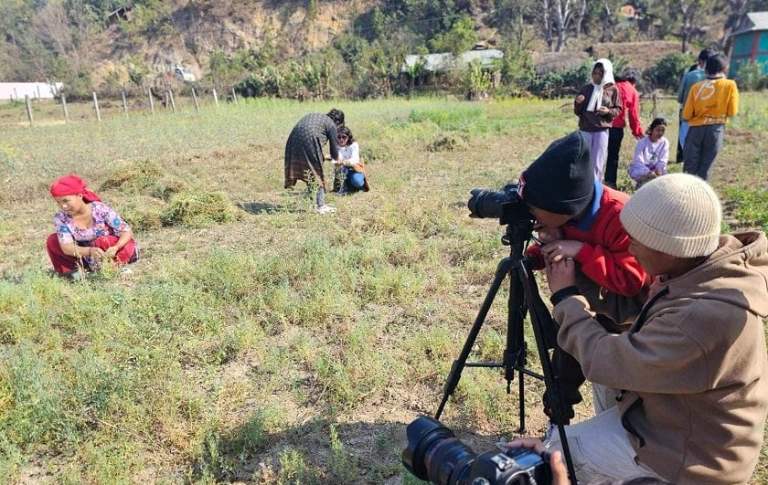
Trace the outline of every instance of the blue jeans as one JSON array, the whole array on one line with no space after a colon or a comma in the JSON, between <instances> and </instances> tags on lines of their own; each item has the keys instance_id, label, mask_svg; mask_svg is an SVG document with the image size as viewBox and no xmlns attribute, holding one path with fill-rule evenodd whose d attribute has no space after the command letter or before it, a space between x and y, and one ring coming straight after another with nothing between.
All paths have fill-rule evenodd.
<instances>
[{"instance_id":1,"label":"blue jeans","mask_svg":"<svg viewBox=\"0 0 768 485\"><path fill-rule=\"evenodd\" d=\"M362 190L365 184L365 177L363 173L357 172L353 170L349 170L347 174L346 180L346 184L349 191L357 191Z\"/></svg>"}]
</instances>

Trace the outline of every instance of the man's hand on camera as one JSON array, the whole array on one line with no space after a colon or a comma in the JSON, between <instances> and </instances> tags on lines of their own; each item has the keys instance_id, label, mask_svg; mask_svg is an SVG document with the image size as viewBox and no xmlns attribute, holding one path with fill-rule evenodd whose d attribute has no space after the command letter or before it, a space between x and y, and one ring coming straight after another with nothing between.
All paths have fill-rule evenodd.
<instances>
[{"instance_id":1,"label":"man's hand on camera","mask_svg":"<svg viewBox=\"0 0 768 485\"><path fill-rule=\"evenodd\" d=\"M549 465L552 472L552 485L570 485L567 469L560 451L554 451L549 456ZM534 451L542 456L547 450L540 440L532 438L518 438L507 444L510 449L522 448L526 448Z\"/></svg>"},{"instance_id":2,"label":"man's hand on camera","mask_svg":"<svg viewBox=\"0 0 768 485\"><path fill-rule=\"evenodd\" d=\"M542 248L542 252L547 260L552 263L567 259L574 259L583 246L582 242L571 240L557 240L544 245Z\"/></svg>"},{"instance_id":3,"label":"man's hand on camera","mask_svg":"<svg viewBox=\"0 0 768 485\"><path fill-rule=\"evenodd\" d=\"M554 262L547 260L546 267L546 274L550 290L553 294L561 290L576 285L576 268L575 263L571 258L567 258Z\"/></svg>"}]
</instances>

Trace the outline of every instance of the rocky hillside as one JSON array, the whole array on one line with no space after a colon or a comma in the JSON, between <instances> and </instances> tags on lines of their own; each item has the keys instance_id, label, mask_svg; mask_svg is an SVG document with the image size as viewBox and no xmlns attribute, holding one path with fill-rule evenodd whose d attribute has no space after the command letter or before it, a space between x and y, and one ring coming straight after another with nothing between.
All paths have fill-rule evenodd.
<instances>
[{"instance_id":1,"label":"rocky hillside","mask_svg":"<svg viewBox=\"0 0 768 485\"><path fill-rule=\"evenodd\" d=\"M282 92L281 83L319 84L329 70L349 76L356 95L368 96L391 93L405 53L461 51L480 43L501 48L515 57L514 63L505 67L507 78L530 68L530 61L558 67L562 60L568 67L598 53L623 57L623 61L644 68L679 45L695 50L701 46L721 43L743 11L761 7L767 0L703 0L695 17L684 17L681 7L685 2L643 2L575 0L568 2L552 2L545 13L539 0L16 0L0 4L0 80L30 81L61 80L74 92L162 82L179 77L230 86L255 75L255 90L270 95ZM568 14L564 25L554 21L562 13ZM557 6L570 5L570 12L559 12ZM626 44L660 41L664 44Z\"/></svg>"}]
</instances>

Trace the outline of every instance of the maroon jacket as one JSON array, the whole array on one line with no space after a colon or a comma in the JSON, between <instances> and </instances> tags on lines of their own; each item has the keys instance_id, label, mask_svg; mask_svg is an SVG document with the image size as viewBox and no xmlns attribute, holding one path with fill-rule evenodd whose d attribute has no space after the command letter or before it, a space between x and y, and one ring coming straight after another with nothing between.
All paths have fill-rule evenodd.
<instances>
[{"instance_id":1,"label":"maroon jacket","mask_svg":"<svg viewBox=\"0 0 768 485\"><path fill-rule=\"evenodd\" d=\"M609 85L603 88L603 97L601 105L609 109L609 113L602 115L592 111L587 111L587 107L594 87L591 83L581 89L578 95L583 95L585 99L581 104L574 101L574 112L579 118L579 129L588 132L593 132L605 130L611 127L614 119L621 112L622 108L621 100L618 91L615 86Z\"/></svg>"}]
</instances>

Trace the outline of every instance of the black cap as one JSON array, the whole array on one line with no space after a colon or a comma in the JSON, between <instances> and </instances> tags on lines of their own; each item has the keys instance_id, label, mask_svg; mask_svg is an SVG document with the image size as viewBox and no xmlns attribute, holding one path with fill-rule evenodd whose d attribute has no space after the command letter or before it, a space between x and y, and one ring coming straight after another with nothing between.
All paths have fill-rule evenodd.
<instances>
[{"instance_id":1,"label":"black cap","mask_svg":"<svg viewBox=\"0 0 768 485\"><path fill-rule=\"evenodd\" d=\"M526 169L521 177L522 198L528 205L557 214L577 215L591 203L594 192L594 171L590 158L589 144L585 135L578 131L555 141Z\"/></svg>"}]
</instances>

